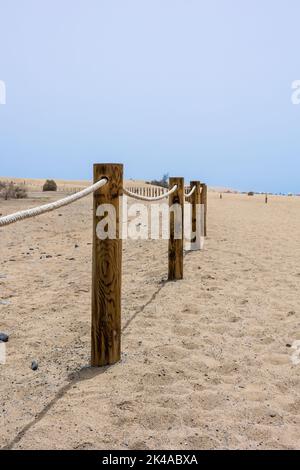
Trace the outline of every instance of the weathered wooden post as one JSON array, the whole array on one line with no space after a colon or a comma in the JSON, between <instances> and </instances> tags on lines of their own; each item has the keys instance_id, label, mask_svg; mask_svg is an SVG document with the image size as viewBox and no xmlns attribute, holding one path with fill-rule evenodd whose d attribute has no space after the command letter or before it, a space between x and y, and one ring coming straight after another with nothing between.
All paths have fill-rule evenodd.
<instances>
[{"instance_id":1,"label":"weathered wooden post","mask_svg":"<svg viewBox=\"0 0 300 470\"><path fill-rule=\"evenodd\" d=\"M207 185L204 183L202 183L201 186L202 191L201 192L201 202L204 206L204 235L206 238L207 234Z\"/></svg>"},{"instance_id":2,"label":"weathered wooden post","mask_svg":"<svg viewBox=\"0 0 300 470\"><path fill-rule=\"evenodd\" d=\"M190 250L197 250L201 249L201 240L202 232L201 228L203 223L201 219L201 225L196 217L202 216L202 212L200 207L201 203L201 185L200 181L190 181L190 190L195 186L195 190L190 197L191 208L192 214L192 232L197 235L191 239Z\"/></svg>"},{"instance_id":3,"label":"weathered wooden post","mask_svg":"<svg viewBox=\"0 0 300 470\"><path fill-rule=\"evenodd\" d=\"M267 205L268 201L268 195L266 192L265 197L265 202Z\"/></svg>"},{"instance_id":4,"label":"weathered wooden post","mask_svg":"<svg viewBox=\"0 0 300 470\"><path fill-rule=\"evenodd\" d=\"M169 237L168 260L168 280L178 280L183 278L183 255L184 233L184 228L183 224L184 218L184 178L180 177L173 177L169 179L169 189L172 189L174 185L177 185L177 189L169 197L169 209L174 208L170 212L170 232Z\"/></svg>"},{"instance_id":5,"label":"weathered wooden post","mask_svg":"<svg viewBox=\"0 0 300 470\"><path fill-rule=\"evenodd\" d=\"M121 284L122 250L121 227L119 209L119 198L122 194L123 182L123 164L94 164L94 183L105 177L109 180L106 184L94 193L93 218L92 299L92 335L91 366L103 366L113 364L120 360L121 342ZM108 219L115 227L115 238L100 239L97 234L97 225L108 212ZM111 205L112 212L105 211L100 214L98 212L102 204Z\"/></svg>"}]
</instances>

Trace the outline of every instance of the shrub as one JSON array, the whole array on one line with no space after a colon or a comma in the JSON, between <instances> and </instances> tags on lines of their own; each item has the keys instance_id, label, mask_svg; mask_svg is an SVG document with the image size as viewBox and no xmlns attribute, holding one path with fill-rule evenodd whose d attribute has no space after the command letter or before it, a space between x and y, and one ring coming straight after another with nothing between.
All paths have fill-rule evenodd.
<instances>
[{"instance_id":1,"label":"shrub","mask_svg":"<svg viewBox=\"0 0 300 470\"><path fill-rule=\"evenodd\" d=\"M5 200L12 199L16 199L27 198L27 189L25 185L19 185L15 184L12 182L9 183L5 182L0 182L0 197L4 198Z\"/></svg>"},{"instance_id":2,"label":"shrub","mask_svg":"<svg viewBox=\"0 0 300 470\"><path fill-rule=\"evenodd\" d=\"M251 192L248 192L248 196L254 196L254 192L253 191L249 191Z\"/></svg>"},{"instance_id":3,"label":"shrub","mask_svg":"<svg viewBox=\"0 0 300 470\"><path fill-rule=\"evenodd\" d=\"M53 180L49 180L47 179L43 186L43 191L57 191L57 185L55 181Z\"/></svg>"}]
</instances>

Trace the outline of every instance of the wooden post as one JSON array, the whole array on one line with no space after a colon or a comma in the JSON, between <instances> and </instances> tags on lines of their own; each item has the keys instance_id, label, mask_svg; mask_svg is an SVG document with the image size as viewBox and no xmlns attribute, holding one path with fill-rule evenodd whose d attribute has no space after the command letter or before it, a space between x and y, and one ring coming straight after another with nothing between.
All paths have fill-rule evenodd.
<instances>
[{"instance_id":1,"label":"wooden post","mask_svg":"<svg viewBox=\"0 0 300 470\"><path fill-rule=\"evenodd\" d=\"M265 202L267 205L268 201L268 194L265 194Z\"/></svg>"},{"instance_id":2,"label":"wooden post","mask_svg":"<svg viewBox=\"0 0 300 470\"><path fill-rule=\"evenodd\" d=\"M169 196L169 207L176 205L181 212L180 217L181 220L176 220L175 214L172 210L170 213L170 232L169 237L168 260L168 280L178 280L183 278L183 255L184 233L184 228L183 224L184 218L184 178L180 177L173 177L169 179L169 189L172 189L174 185L177 185L177 190ZM181 233L181 237L177 239L175 237L175 229L180 229Z\"/></svg>"},{"instance_id":3,"label":"wooden post","mask_svg":"<svg viewBox=\"0 0 300 470\"><path fill-rule=\"evenodd\" d=\"M94 193L93 220L93 257L92 280L92 339L91 366L103 366L113 364L120 360L121 340L121 278L122 252L121 225L119 219L119 198L122 194L123 182L123 165L119 164L94 164L94 183L105 177L109 178L107 184ZM97 209L102 204L109 204L114 207L116 216L116 238L103 240L98 238L96 231L98 222L101 220L97 215Z\"/></svg>"},{"instance_id":4,"label":"wooden post","mask_svg":"<svg viewBox=\"0 0 300 470\"><path fill-rule=\"evenodd\" d=\"M201 202L204 206L204 235L206 238L207 234L207 185L203 183L201 185L202 190L201 195Z\"/></svg>"},{"instance_id":5,"label":"wooden post","mask_svg":"<svg viewBox=\"0 0 300 470\"><path fill-rule=\"evenodd\" d=\"M199 224L197 224L197 208L201 203L201 185L200 181L191 181L190 184L190 189L191 189L195 186L196 188L192 195L191 194L190 199L192 214L192 232L197 234L195 238L194 236L192 240L191 238L191 244L190 249L193 250L197 250L201 249L201 237L202 235L201 230L202 222L200 227L200 231L198 230Z\"/></svg>"}]
</instances>

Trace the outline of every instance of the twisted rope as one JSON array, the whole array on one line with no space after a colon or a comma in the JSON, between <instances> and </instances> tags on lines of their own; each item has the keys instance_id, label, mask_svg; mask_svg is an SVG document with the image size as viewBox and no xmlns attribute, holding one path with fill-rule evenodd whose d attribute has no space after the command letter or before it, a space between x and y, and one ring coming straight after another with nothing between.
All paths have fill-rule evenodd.
<instances>
[{"instance_id":1,"label":"twisted rope","mask_svg":"<svg viewBox=\"0 0 300 470\"><path fill-rule=\"evenodd\" d=\"M185 198L189 198L194 192L196 188L196 186L193 186L193 187L189 193L185 194Z\"/></svg>"},{"instance_id":2,"label":"twisted rope","mask_svg":"<svg viewBox=\"0 0 300 470\"><path fill-rule=\"evenodd\" d=\"M159 196L150 197L144 196L139 195L132 192L124 188L123 189L124 194L125 194L130 197L141 200L148 201L154 201L161 200L165 198L166 198L177 190L177 185L174 185L169 191Z\"/></svg>"},{"instance_id":3,"label":"twisted rope","mask_svg":"<svg viewBox=\"0 0 300 470\"><path fill-rule=\"evenodd\" d=\"M0 218L0 227L2 227L22 220L40 215L70 204L88 195L97 190L103 186L107 183L107 178L100 179L101 180L87 188L86 188L79 192L54 202L46 204L30 209L17 212Z\"/></svg>"}]
</instances>

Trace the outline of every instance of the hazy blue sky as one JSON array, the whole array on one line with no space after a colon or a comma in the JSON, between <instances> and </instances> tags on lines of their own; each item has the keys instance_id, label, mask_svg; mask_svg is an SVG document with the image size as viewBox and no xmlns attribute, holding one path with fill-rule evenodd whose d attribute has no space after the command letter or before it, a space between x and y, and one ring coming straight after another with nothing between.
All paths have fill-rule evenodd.
<instances>
[{"instance_id":1,"label":"hazy blue sky","mask_svg":"<svg viewBox=\"0 0 300 470\"><path fill-rule=\"evenodd\" d=\"M0 80L6 81L7 103L0 106L0 174L6 176L73 178L91 178L93 162L124 162L126 176L149 179L161 176L164 172L189 179L199 178L213 185L222 185L251 190L300 192L300 107L291 104L291 82L300 78L300 4L298 0L27 0L0 0Z\"/></svg>"}]
</instances>

